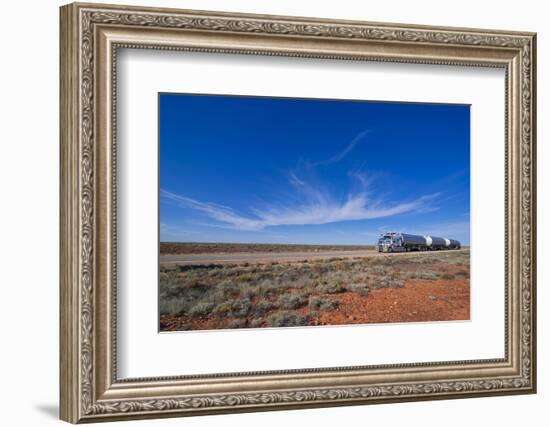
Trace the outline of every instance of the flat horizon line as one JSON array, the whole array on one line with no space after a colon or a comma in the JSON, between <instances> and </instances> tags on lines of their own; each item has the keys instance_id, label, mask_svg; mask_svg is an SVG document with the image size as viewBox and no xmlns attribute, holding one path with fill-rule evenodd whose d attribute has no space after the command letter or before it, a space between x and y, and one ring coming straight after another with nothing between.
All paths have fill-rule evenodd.
<instances>
[{"instance_id":1,"label":"flat horizon line","mask_svg":"<svg viewBox=\"0 0 550 427\"><path fill-rule=\"evenodd\" d=\"M203 245L207 244L232 245L261 245L268 246L266 245L287 246L375 246L377 242L371 243L366 243L362 244L356 243L343 244L341 243L274 243L276 242L271 243L263 242L264 243L248 242L216 242L182 241L160 241L159 244L194 244ZM462 245L460 246L469 248L471 246L469 245Z\"/></svg>"},{"instance_id":2,"label":"flat horizon line","mask_svg":"<svg viewBox=\"0 0 550 427\"><path fill-rule=\"evenodd\" d=\"M210 242L192 241L160 241L161 244L165 243L172 244L236 244L236 245L240 244L269 245L302 245L317 246L321 245L344 246L362 246L367 244L357 244L351 243L347 244L333 243L289 243L267 242L258 243L256 242L230 242L214 241Z\"/></svg>"}]
</instances>

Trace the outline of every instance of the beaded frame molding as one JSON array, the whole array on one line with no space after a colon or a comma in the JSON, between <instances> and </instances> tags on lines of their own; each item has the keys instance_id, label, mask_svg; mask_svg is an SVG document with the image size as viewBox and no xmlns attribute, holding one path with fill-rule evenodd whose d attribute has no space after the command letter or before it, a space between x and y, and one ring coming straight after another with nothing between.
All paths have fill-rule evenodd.
<instances>
[{"instance_id":1,"label":"beaded frame molding","mask_svg":"<svg viewBox=\"0 0 550 427\"><path fill-rule=\"evenodd\" d=\"M77 3L63 6L60 11L60 141L61 145L60 258L60 418L72 423L297 408L528 393L536 391L536 291L535 48L536 37L533 33L345 21ZM116 357L116 57L118 48L178 50L237 54L290 56L310 58L497 67L505 68L506 82L503 92L506 101L505 230L505 327L504 358L500 359L259 372L163 378L117 379Z\"/></svg>"}]
</instances>

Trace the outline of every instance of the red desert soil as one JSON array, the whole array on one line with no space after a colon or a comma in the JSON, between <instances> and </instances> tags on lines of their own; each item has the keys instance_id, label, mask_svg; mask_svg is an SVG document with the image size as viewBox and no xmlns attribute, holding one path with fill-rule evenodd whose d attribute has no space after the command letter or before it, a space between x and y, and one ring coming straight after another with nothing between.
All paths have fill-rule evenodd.
<instances>
[{"instance_id":1,"label":"red desert soil","mask_svg":"<svg viewBox=\"0 0 550 427\"><path fill-rule=\"evenodd\" d=\"M451 320L468 320L470 316L470 291L469 280L459 279L461 280L435 280L431 281L417 280L408 280L402 288L388 288L372 290L367 297L350 292L335 296L340 301L340 305L337 310L320 313L320 325L399 322Z\"/></svg>"},{"instance_id":2,"label":"red desert soil","mask_svg":"<svg viewBox=\"0 0 550 427\"><path fill-rule=\"evenodd\" d=\"M325 295L338 300L340 304L338 308L332 311L320 312L318 319L309 325L330 325L353 324L410 322L435 321L470 320L470 286L468 278L455 280L409 280L400 288L385 288L371 290L366 298L351 291L340 294ZM182 329L182 320L176 316L161 316L161 330L166 331L188 329L220 329L219 323L212 319L187 320L187 327ZM310 311L306 306L296 311L305 316Z\"/></svg>"}]
</instances>

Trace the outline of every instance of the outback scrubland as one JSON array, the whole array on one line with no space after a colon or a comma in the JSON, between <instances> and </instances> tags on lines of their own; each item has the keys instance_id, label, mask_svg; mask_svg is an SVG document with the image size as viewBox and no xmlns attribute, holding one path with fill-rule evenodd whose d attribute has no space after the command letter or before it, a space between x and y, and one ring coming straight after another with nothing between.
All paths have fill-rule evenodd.
<instances>
[{"instance_id":1,"label":"outback scrubland","mask_svg":"<svg viewBox=\"0 0 550 427\"><path fill-rule=\"evenodd\" d=\"M294 262L279 262L231 265L177 265L160 267L160 331L331 325L418 321L467 320L470 316L470 250L375 256L349 259L335 258Z\"/></svg>"},{"instance_id":2,"label":"outback scrubland","mask_svg":"<svg viewBox=\"0 0 550 427\"><path fill-rule=\"evenodd\" d=\"M167 255L194 254L200 253L202 254L211 253L228 253L245 252L258 253L281 252L304 252L327 251L344 251L355 250L374 249L374 245L317 245L295 244L268 244L246 243L203 243L199 242L195 243L184 242L180 243L164 242L160 242L160 255Z\"/></svg>"}]
</instances>

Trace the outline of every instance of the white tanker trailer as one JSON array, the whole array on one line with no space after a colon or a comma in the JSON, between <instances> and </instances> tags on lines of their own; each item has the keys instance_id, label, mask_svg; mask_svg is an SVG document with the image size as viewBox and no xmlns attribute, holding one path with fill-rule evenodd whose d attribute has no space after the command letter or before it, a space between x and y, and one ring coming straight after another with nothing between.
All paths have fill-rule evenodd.
<instances>
[{"instance_id":1,"label":"white tanker trailer","mask_svg":"<svg viewBox=\"0 0 550 427\"><path fill-rule=\"evenodd\" d=\"M432 236L425 236L394 232L389 232L381 235L378 241L378 252L403 252L416 251L439 250L461 249L461 243L457 240Z\"/></svg>"}]
</instances>

